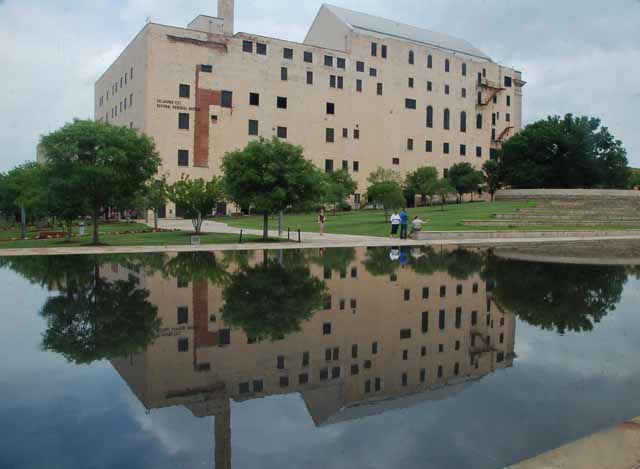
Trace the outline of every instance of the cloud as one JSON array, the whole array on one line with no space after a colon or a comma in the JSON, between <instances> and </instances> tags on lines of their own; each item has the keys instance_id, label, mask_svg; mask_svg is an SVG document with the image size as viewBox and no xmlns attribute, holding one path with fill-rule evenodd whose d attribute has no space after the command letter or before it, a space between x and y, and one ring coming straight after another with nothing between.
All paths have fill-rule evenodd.
<instances>
[{"instance_id":1,"label":"cloud","mask_svg":"<svg viewBox=\"0 0 640 469\"><path fill-rule=\"evenodd\" d=\"M508 2L501 0L431 0L425 1L335 0L342 6L394 19L465 38L499 62L521 69L525 80L523 113L525 124L552 114L576 113L598 116L627 147L631 164L640 167L640 123L635 114L640 105L640 43L636 27L640 20L640 1L620 0L614 8L603 8L601 1L555 2L552 12L535 0ZM35 147L40 135L55 129L75 117L93 116L93 87L96 79L143 26L146 18L159 23L183 26L199 13L216 15L215 0L194 0L186 9L183 3L166 0L131 0L76 2L69 0L0 0L0 52L5 72L0 77L3 93L3 111L0 117L0 170L6 170L18 163L35 158ZM236 30L301 41L321 4L319 0L280 0L276 2L236 0Z\"/></svg>"}]
</instances>

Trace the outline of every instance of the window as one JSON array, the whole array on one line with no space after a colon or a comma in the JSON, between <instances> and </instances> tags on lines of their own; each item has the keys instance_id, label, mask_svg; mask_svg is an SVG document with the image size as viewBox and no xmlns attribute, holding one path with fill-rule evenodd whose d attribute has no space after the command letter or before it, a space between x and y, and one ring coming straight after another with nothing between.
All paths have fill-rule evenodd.
<instances>
[{"instance_id":1,"label":"window","mask_svg":"<svg viewBox=\"0 0 640 469\"><path fill-rule=\"evenodd\" d=\"M445 310L440 310L439 313L439 328L440 330L444 330L445 328Z\"/></svg>"},{"instance_id":2,"label":"window","mask_svg":"<svg viewBox=\"0 0 640 469\"><path fill-rule=\"evenodd\" d=\"M284 48L283 51L283 58L286 59L293 59L293 49L289 48Z\"/></svg>"},{"instance_id":3,"label":"window","mask_svg":"<svg viewBox=\"0 0 640 469\"><path fill-rule=\"evenodd\" d=\"M456 309L455 318L455 328L459 329L461 328L462 314L462 309L461 307L457 307Z\"/></svg>"},{"instance_id":4,"label":"window","mask_svg":"<svg viewBox=\"0 0 640 469\"><path fill-rule=\"evenodd\" d=\"M325 139L325 141L329 143L333 143L334 141L334 129L332 128L326 128Z\"/></svg>"},{"instance_id":5,"label":"window","mask_svg":"<svg viewBox=\"0 0 640 469\"><path fill-rule=\"evenodd\" d=\"M188 307L184 306L182 306L177 308L177 324L187 324L188 322Z\"/></svg>"},{"instance_id":6,"label":"window","mask_svg":"<svg viewBox=\"0 0 640 469\"><path fill-rule=\"evenodd\" d=\"M377 342L373 342L372 345L372 354L377 354L378 352L378 344Z\"/></svg>"},{"instance_id":7,"label":"window","mask_svg":"<svg viewBox=\"0 0 640 469\"><path fill-rule=\"evenodd\" d=\"M445 143L447 142L443 143L443 153L445 154L449 154L450 152L450 147L449 143Z\"/></svg>"},{"instance_id":8,"label":"window","mask_svg":"<svg viewBox=\"0 0 640 469\"><path fill-rule=\"evenodd\" d=\"M378 44L374 42L372 42L371 45L371 55L373 56L377 56L377 48Z\"/></svg>"},{"instance_id":9,"label":"window","mask_svg":"<svg viewBox=\"0 0 640 469\"><path fill-rule=\"evenodd\" d=\"M133 79L133 67L131 67L130 72L130 79Z\"/></svg>"},{"instance_id":10,"label":"window","mask_svg":"<svg viewBox=\"0 0 640 469\"><path fill-rule=\"evenodd\" d=\"M366 380L365 383L365 388L364 392L366 393L370 393L371 391L371 380Z\"/></svg>"},{"instance_id":11,"label":"window","mask_svg":"<svg viewBox=\"0 0 640 469\"><path fill-rule=\"evenodd\" d=\"M343 76L338 76L337 79L337 88L339 89L343 89L344 85L344 80Z\"/></svg>"},{"instance_id":12,"label":"window","mask_svg":"<svg viewBox=\"0 0 640 469\"><path fill-rule=\"evenodd\" d=\"M341 368L339 367L334 367L332 368L331 377L333 379L338 379L340 376L340 372Z\"/></svg>"},{"instance_id":13,"label":"window","mask_svg":"<svg viewBox=\"0 0 640 469\"><path fill-rule=\"evenodd\" d=\"M201 64L200 69L201 72L206 73L212 73L212 65L206 64Z\"/></svg>"},{"instance_id":14,"label":"window","mask_svg":"<svg viewBox=\"0 0 640 469\"><path fill-rule=\"evenodd\" d=\"M476 128L478 129L482 129L483 123L483 119L482 114L478 113L476 117Z\"/></svg>"},{"instance_id":15,"label":"window","mask_svg":"<svg viewBox=\"0 0 640 469\"><path fill-rule=\"evenodd\" d=\"M471 316L471 325L474 326L477 324L478 311L472 311Z\"/></svg>"},{"instance_id":16,"label":"window","mask_svg":"<svg viewBox=\"0 0 640 469\"><path fill-rule=\"evenodd\" d=\"M353 134L353 138L356 139L360 139L360 130L358 129L354 129Z\"/></svg>"},{"instance_id":17,"label":"window","mask_svg":"<svg viewBox=\"0 0 640 469\"><path fill-rule=\"evenodd\" d=\"M429 128L433 128L433 107L431 106L427 106L426 113L426 127Z\"/></svg>"},{"instance_id":18,"label":"window","mask_svg":"<svg viewBox=\"0 0 640 469\"><path fill-rule=\"evenodd\" d=\"M303 56L303 58L304 62L309 63L313 63L313 53L309 51L304 51Z\"/></svg>"},{"instance_id":19,"label":"window","mask_svg":"<svg viewBox=\"0 0 640 469\"><path fill-rule=\"evenodd\" d=\"M511 98L510 96L506 96L506 104L507 106L511 106Z\"/></svg>"},{"instance_id":20,"label":"window","mask_svg":"<svg viewBox=\"0 0 640 469\"><path fill-rule=\"evenodd\" d=\"M249 98L249 104L255 106L259 106L259 96L261 96L257 93L250 93Z\"/></svg>"},{"instance_id":21,"label":"window","mask_svg":"<svg viewBox=\"0 0 640 469\"><path fill-rule=\"evenodd\" d=\"M285 67L281 67L281 81L287 81L288 79L288 69Z\"/></svg>"},{"instance_id":22,"label":"window","mask_svg":"<svg viewBox=\"0 0 640 469\"><path fill-rule=\"evenodd\" d=\"M364 62L360 61L357 61L356 64L356 71L359 72L364 72L365 68L365 66Z\"/></svg>"},{"instance_id":23,"label":"window","mask_svg":"<svg viewBox=\"0 0 640 469\"><path fill-rule=\"evenodd\" d=\"M284 369L285 365L285 360L284 356L277 356L277 369Z\"/></svg>"},{"instance_id":24,"label":"window","mask_svg":"<svg viewBox=\"0 0 640 469\"><path fill-rule=\"evenodd\" d=\"M408 350L403 350L403 360L408 360ZM402 334L402 331L401 332Z\"/></svg>"},{"instance_id":25,"label":"window","mask_svg":"<svg viewBox=\"0 0 640 469\"><path fill-rule=\"evenodd\" d=\"M256 53L259 55L267 55L267 45L262 43L256 43Z\"/></svg>"},{"instance_id":26,"label":"window","mask_svg":"<svg viewBox=\"0 0 640 469\"><path fill-rule=\"evenodd\" d=\"M351 366L351 375L358 375L359 373L359 368L358 364L354 364L352 365Z\"/></svg>"},{"instance_id":27,"label":"window","mask_svg":"<svg viewBox=\"0 0 640 469\"><path fill-rule=\"evenodd\" d=\"M447 84L445 84L444 87L444 91L445 95L449 95L450 93L450 86Z\"/></svg>"},{"instance_id":28,"label":"window","mask_svg":"<svg viewBox=\"0 0 640 469\"><path fill-rule=\"evenodd\" d=\"M287 109L287 98L285 97L277 97L277 108L282 109Z\"/></svg>"},{"instance_id":29,"label":"window","mask_svg":"<svg viewBox=\"0 0 640 469\"><path fill-rule=\"evenodd\" d=\"M189 154L188 150L178 150L178 166L188 166L189 164Z\"/></svg>"},{"instance_id":30,"label":"window","mask_svg":"<svg viewBox=\"0 0 640 469\"><path fill-rule=\"evenodd\" d=\"M248 123L248 134L252 136L257 136L258 134L258 121L256 120L249 120Z\"/></svg>"},{"instance_id":31,"label":"window","mask_svg":"<svg viewBox=\"0 0 640 469\"><path fill-rule=\"evenodd\" d=\"M482 147L478 146L476 148L476 156L478 157L482 157Z\"/></svg>"},{"instance_id":32,"label":"window","mask_svg":"<svg viewBox=\"0 0 640 469\"><path fill-rule=\"evenodd\" d=\"M301 373L303 374L299 374L299 384L307 384L308 382L308 374L306 373Z\"/></svg>"},{"instance_id":33,"label":"window","mask_svg":"<svg viewBox=\"0 0 640 469\"><path fill-rule=\"evenodd\" d=\"M221 107L226 108L231 108L232 106L232 99L233 95L231 91L221 91Z\"/></svg>"},{"instance_id":34,"label":"window","mask_svg":"<svg viewBox=\"0 0 640 469\"><path fill-rule=\"evenodd\" d=\"M476 292L477 294L479 290L479 286L478 283L474 283L472 286L472 291L475 295Z\"/></svg>"},{"instance_id":35,"label":"window","mask_svg":"<svg viewBox=\"0 0 640 469\"><path fill-rule=\"evenodd\" d=\"M188 130L189 128L189 114L187 113L179 113L178 118L178 128Z\"/></svg>"},{"instance_id":36,"label":"window","mask_svg":"<svg viewBox=\"0 0 640 469\"><path fill-rule=\"evenodd\" d=\"M466 145L462 144L460 146L460 156L466 156Z\"/></svg>"},{"instance_id":37,"label":"window","mask_svg":"<svg viewBox=\"0 0 640 469\"><path fill-rule=\"evenodd\" d=\"M129 101L129 107L132 107L133 103L133 94L130 94Z\"/></svg>"},{"instance_id":38,"label":"window","mask_svg":"<svg viewBox=\"0 0 640 469\"><path fill-rule=\"evenodd\" d=\"M330 75L330 80L329 84L330 88L335 88L336 86L336 76L334 75Z\"/></svg>"},{"instance_id":39,"label":"window","mask_svg":"<svg viewBox=\"0 0 640 469\"><path fill-rule=\"evenodd\" d=\"M410 301L410 291L409 289L405 289L403 295L404 301Z\"/></svg>"},{"instance_id":40,"label":"window","mask_svg":"<svg viewBox=\"0 0 640 469\"><path fill-rule=\"evenodd\" d=\"M401 329L400 332L400 339L410 339L411 337L411 329Z\"/></svg>"},{"instance_id":41,"label":"window","mask_svg":"<svg viewBox=\"0 0 640 469\"><path fill-rule=\"evenodd\" d=\"M467 75L467 65L466 63L462 63L462 75L465 76Z\"/></svg>"},{"instance_id":42,"label":"window","mask_svg":"<svg viewBox=\"0 0 640 469\"><path fill-rule=\"evenodd\" d=\"M400 159L396 157L392 158L392 164L395 165L399 165L400 163Z\"/></svg>"},{"instance_id":43,"label":"window","mask_svg":"<svg viewBox=\"0 0 640 469\"><path fill-rule=\"evenodd\" d=\"M445 59L445 72L447 72L447 74L450 70L450 63L449 59Z\"/></svg>"},{"instance_id":44,"label":"window","mask_svg":"<svg viewBox=\"0 0 640 469\"><path fill-rule=\"evenodd\" d=\"M414 99L406 98L405 101L405 108L410 109L416 109L416 100Z\"/></svg>"},{"instance_id":45,"label":"window","mask_svg":"<svg viewBox=\"0 0 640 469\"><path fill-rule=\"evenodd\" d=\"M409 79L408 77L408 86L409 88L413 88L414 86L414 79L410 77Z\"/></svg>"},{"instance_id":46,"label":"window","mask_svg":"<svg viewBox=\"0 0 640 469\"><path fill-rule=\"evenodd\" d=\"M356 91L358 92L362 92L362 80L360 79L356 79Z\"/></svg>"},{"instance_id":47,"label":"window","mask_svg":"<svg viewBox=\"0 0 640 469\"><path fill-rule=\"evenodd\" d=\"M512 78L509 76L505 76L504 79L504 86L507 87L511 87L512 85Z\"/></svg>"},{"instance_id":48,"label":"window","mask_svg":"<svg viewBox=\"0 0 640 469\"><path fill-rule=\"evenodd\" d=\"M348 138L348 130L347 128L343 128L342 131L342 137L344 138Z\"/></svg>"},{"instance_id":49,"label":"window","mask_svg":"<svg viewBox=\"0 0 640 469\"><path fill-rule=\"evenodd\" d=\"M482 77L485 78L486 78L486 74L487 74L486 68L483 68L482 71Z\"/></svg>"},{"instance_id":50,"label":"window","mask_svg":"<svg viewBox=\"0 0 640 469\"><path fill-rule=\"evenodd\" d=\"M383 93L383 84L381 83L377 83L377 95L380 95L380 97Z\"/></svg>"},{"instance_id":51,"label":"window","mask_svg":"<svg viewBox=\"0 0 640 469\"><path fill-rule=\"evenodd\" d=\"M279 378L279 383L280 387L287 387L289 384L289 377L284 376Z\"/></svg>"},{"instance_id":52,"label":"window","mask_svg":"<svg viewBox=\"0 0 640 469\"><path fill-rule=\"evenodd\" d=\"M505 118L506 122L510 122L511 118L510 120L510 113L506 113Z\"/></svg>"},{"instance_id":53,"label":"window","mask_svg":"<svg viewBox=\"0 0 640 469\"><path fill-rule=\"evenodd\" d=\"M482 92L478 92L477 97L477 104L479 105L483 105L482 96Z\"/></svg>"},{"instance_id":54,"label":"window","mask_svg":"<svg viewBox=\"0 0 640 469\"><path fill-rule=\"evenodd\" d=\"M440 297L442 298L446 296L446 286L441 286L440 289Z\"/></svg>"},{"instance_id":55,"label":"window","mask_svg":"<svg viewBox=\"0 0 640 469\"><path fill-rule=\"evenodd\" d=\"M431 69L433 65L433 59L431 54L430 53L427 57L427 68L429 68Z\"/></svg>"},{"instance_id":56,"label":"window","mask_svg":"<svg viewBox=\"0 0 640 469\"><path fill-rule=\"evenodd\" d=\"M375 68L370 68L369 71L369 75L372 77L376 77L377 75L377 69Z\"/></svg>"},{"instance_id":57,"label":"window","mask_svg":"<svg viewBox=\"0 0 640 469\"><path fill-rule=\"evenodd\" d=\"M450 113L449 109L445 109L444 111L443 120L443 126L445 130L449 130L450 128Z\"/></svg>"},{"instance_id":58,"label":"window","mask_svg":"<svg viewBox=\"0 0 640 469\"><path fill-rule=\"evenodd\" d=\"M179 97L182 98L189 98L190 96L190 85L186 84L180 84L179 87Z\"/></svg>"},{"instance_id":59,"label":"window","mask_svg":"<svg viewBox=\"0 0 640 469\"><path fill-rule=\"evenodd\" d=\"M337 68L344 69L346 68L346 60L343 58L337 58L336 63Z\"/></svg>"},{"instance_id":60,"label":"window","mask_svg":"<svg viewBox=\"0 0 640 469\"><path fill-rule=\"evenodd\" d=\"M467 128L467 116L465 111L462 111L460 115L460 131L464 133L466 132Z\"/></svg>"},{"instance_id":61,"label":"window","mask_svg":"<svg viewBox=\"0 0 640 469\"><path fill-rule=\"evenodd\" d=\"M412 65L414 64L414 51L412 50L410 50L408 56L408 63Z\"/></svg>"},{"instance_id":62,"label":"window","mask_svg":"<svg viewBox=\"0 0 640 469\"><path fill-rule=\"evenodd\" d=\"M313 83L313 72L311 71L307 71L306 74L306 82L308 85L312 85Z\"/></svg>"},{"instance_id":63,"label":"window","mask_svg":"<svg viewBox=\"0 0 640 469\"><path fill-rule=\"evenodd\" d=\"M253 42L245 40L244 39L242 46L243 53L244 52L252 53L253 51Z\"/></svg>"},{"instance_id":64,"label":"window","mask_svg":"<svg viewBox=\"0 0 640 469\"><path fill-rule=\"evenodd\" d=\"M352 267L351 270L351 278L357 278L358 272L358 271L357 267Z\"/></svg>"},{"instance_id":65,"label":"window","mask_svg":"<svg viewBox=\"0 0 640 469\"><path fill-rule=\"evenodd\" d=\"M327 66L332 67L333 65L333 56L325 55L324 58L324 65Z\"/></svg>"},{"instance_id":66,"label":"window","mask_svg":"<svg viewBox=\"0 0 640 469\"><path fill-rule=\"evenodd\" d=\"M277 129L277 137L281 139L286 139L287 137L287 127L278 126Z\"/></svg>"},{"instance_id":67,"label":"window","mask_svg":"<svg viewBox=\"0 0 640 469\"><path fill-rule=\"evenodd\" d=\"M333 160L329 159L326 159L325 162L325 172L328 173L333 172Z\"/></svg>"},{"instance_id":68,"label":"window","mask_svg":"<svg viewBox=\"0 0 640 469\"><path fill-rule=\"evenodd\" d=\"M386 45L382 45L381 48L381 57L383 58L387 58L387 47Z\"/></svg>"},{"instance_id":69,"label":"window","mask_svg":"<svg viewBox=\"0 0 640 469\"><path fill-rule=\"evenodd\" d=\"M304 351L306 352L303 352L302 362L302 366L304 367L309 366L309 363L310 355L308 351Z\"/></svg>"},{"instance_id":70,"label":"window","mask_svg":"<svg viewBox=\"0 0 640 469\"><path fill-rule=\"evenodd\" d=\"M323 326L323 335L330 335L331 333L331 323L324 323Z\"/></svg>"},{"instance_id":71,"label":"window","mask_svg":"<svg viewBox=\"0 0 640 469\"><path fill-rule=\"evenodd\" d=\"M320 380L322 381L326 381L328 378L328 368L322 368L320 371Z\"/></svg>"},{"instance_id":72,"label":"window","mask_svg":"<svg viewBox=\"0 0 640 469\"><path fill-rule=\"evenodd\" d=\"M433 150L433 144L431 140L426 140L425 145L425 151L428 152L432 152Z\"/></svg>"},{"instance_id":73,"label":"window","mask_svg":"<svg viewBox=\"0 0 640 469\"><path fill-rule=\"evenodd\" d=\"M179 338L177 343L178 351L179 352L187 352L189 349L189 339L187 338Z\"/></svg>"},{"instance_id":74,"label":"window","mask_svg":"<svg viewBox=\"0 0 640 469\"><path fill-rule=\"evenodd\" d=\"M407 141L407 150L412 151L414 146L414 142L412 138L408 138Z\"/></svg>"},{"instance_id":75,"label":"window","mask_svg":"<svg viewBox=\"0 0 640 469\"><path fill-rule=\"evenodd\" d=\"M353 172L359 172L359 163L358 161L354 161L352 164L352 168Z\"/></svg>"},{"instance_id":76,"label":"window","mask_svg":"<svg viewBox=\"0 0 640 469\"><path fill-rule=\"evenodd\" d=\"M239 383L239 393L241 394L245 394L250 392L249 382L243 382L243 383Z\"/></svg>"},{"instance_id":77,"label":"window","mask_svg":"<svg viewBox=\"0 0 640 469\"><path fill-rule=\"evenodd\" d=\"M432 83L431 81L427 81L427 91L430 92L432 91Z\"/></svg>"},{"instance_id":78,"label":"window","mask_svg":"<svg viewBox=\"0 0 640 469\"><path fill-rule=\"evenodd\" d=\"M466 88L461 88L461 96L462 98L466 98L467 94L466 92Z\"/></svg>"},{"instance_id":79,"label":"window","mask_svg":"<svg viewBox=\"0 0 640 469\"><path fill-rule=\"evenodd\" d=\"M404 373L403 373L401 378L402 386L407 386L408 384L408 376L406 372Z\"/></svg>"},{"instance_id":80,"label":"window","mask_svg":"<svg viewBox=\"0 0 640 469\"><path fill-rule=\"evenodd\" d=\"M326 113L332 115L336 114L335 113L335 104L330 102L327 102L326 105Z\"/></svg>"}]
</instances>

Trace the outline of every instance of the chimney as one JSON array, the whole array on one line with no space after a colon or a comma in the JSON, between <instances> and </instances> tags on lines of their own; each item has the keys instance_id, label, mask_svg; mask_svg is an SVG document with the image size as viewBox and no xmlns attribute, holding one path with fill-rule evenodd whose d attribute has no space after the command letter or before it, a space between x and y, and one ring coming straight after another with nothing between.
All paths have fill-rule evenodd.
<instances>
[{"instance_id":1,"label":"chimney","mask_svg":"<svg viewBox=\"0 0 640 469\"><path fill-rule=\"evenodd\" d=\"M218 0L218 11L217 16L223 20L223 34L231 36L234 34L234 0Z\"/></svg>"}]
</instances>

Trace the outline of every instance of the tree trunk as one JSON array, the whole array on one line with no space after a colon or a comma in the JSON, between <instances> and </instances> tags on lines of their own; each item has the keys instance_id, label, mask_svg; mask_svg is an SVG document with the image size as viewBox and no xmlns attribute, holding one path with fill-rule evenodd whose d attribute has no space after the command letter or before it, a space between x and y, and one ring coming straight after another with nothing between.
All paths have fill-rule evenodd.
<instances>
[{"instance_id":1,"label":"tree trunk","mask_svg":"<svg viewBox=\"0 0 640 469\"><path fill-rule=\"evenodd\" d=\"M158 210L157 208L153 210L154 216L154 227L157 231L158 227Z\"/></svg>"},{"instance_id":2,"label":"tree trunk","mask_svg":"<svg viewBox=\"0 0 640 469\"><path fill-rule=\"evenodd\" d=\"M268 238L268 219L269 215L268 211L265 211L263 214L263 239L266 241Z\"/></svg>"},{"instance_id":3,"label":"tree trunk","mask_svg":"<svg viewBox=\"0 0 640 469\"><path fill-rule=\"evenodd\" d=\"M99 229L98 225L99 213L97 209L94 209L93 214L93 244L99 244Z\"/></svg>"},{"instance_id":4,"label":"tree trunk","mask_svg":"<svg viewBox=\"0 0 640 469\"><path fill-rule=\"evenodd\" d=\"M70 242L72 237L72 230L73 224L74 223L71 222L67 223L66 230L67 232L65 236L65 240L68 242Z\"/></svg>"},{"instance_id":5,"label":"tree trunk","mask_svg":"<svg viewBox=\"0 0 640 469\"><path fill-rule=\"evenodd\" d=\"M385 206L384 209L385 222L389 221L388 220L388 210Z\"/></svg>"}]
</instances>

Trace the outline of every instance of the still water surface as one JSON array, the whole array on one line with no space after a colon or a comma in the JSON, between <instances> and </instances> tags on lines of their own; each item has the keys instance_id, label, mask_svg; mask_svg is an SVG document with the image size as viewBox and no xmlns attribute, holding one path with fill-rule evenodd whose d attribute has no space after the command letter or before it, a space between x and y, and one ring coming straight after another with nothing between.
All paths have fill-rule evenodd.
<instances>
[{"instance_id":1,"label":"still water surface","mask_svg":"<svg viewBox=\"0 0 640 469\"><path fill-rule=\"evenodd\" d=\"M1 258L0 283L3 321L0 340L0 468L389 468L498 468L640 414L640 315L639 269L629 266L586 265L516 261L483 250L351 248L347 249L98 256Z\"/></svg>"}]
</instances>

